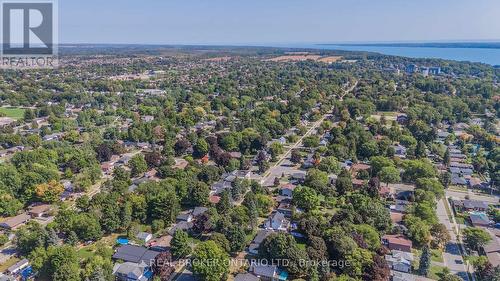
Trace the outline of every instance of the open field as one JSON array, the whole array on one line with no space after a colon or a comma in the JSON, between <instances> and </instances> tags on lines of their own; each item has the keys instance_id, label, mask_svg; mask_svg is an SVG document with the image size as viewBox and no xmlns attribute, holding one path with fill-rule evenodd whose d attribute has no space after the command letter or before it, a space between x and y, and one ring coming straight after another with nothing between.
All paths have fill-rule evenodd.
<instances>
[{"instance_id":1,"label":"open field","mask_svg":"<svg viewBox=\"0 0 500 281\"><path fill-rule=\"evenodd\" d=\"M326 56L328 57L323 57L317 60L317 61L327 63L333 63L341 60L343 58L340 56Z\"/></svg>"},{"instance_id":2,"label":"open field","mask_svg":"<svg viewBox=\"0 0 500 281\"><path fill-rule=\"evenodd\" d=\"M268 61L279 62L283 62L302 61L311 60L316 61L320 58L322 57L318 55L304 54L298 54L296 55L287 55L279 56L274 58L268 59Z\"/></svg>"},{"instance_id":3,"label":"open field","mask_svg":"<svg viewBox=\"0 0 500 281\"><path fill-rule=\"evenodd\" d=\"M25 109L16 107L0 107L0 114L5 114L5 117L9 117L15 119L22 119L24 116Z\"/></svg>"}]
</instances>

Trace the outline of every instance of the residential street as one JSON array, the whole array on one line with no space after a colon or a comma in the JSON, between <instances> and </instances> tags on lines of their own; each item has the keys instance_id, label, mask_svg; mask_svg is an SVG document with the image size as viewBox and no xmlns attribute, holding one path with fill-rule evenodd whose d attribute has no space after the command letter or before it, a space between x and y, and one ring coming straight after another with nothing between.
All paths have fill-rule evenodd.
<instances>
[{"instance_id":1,"label":"residential street","mask_svg":"<svg viewBox=\"0 0 500 281\"><path fill-rule=\"evenodd\" d=\"M446 245L446 249L443 253L444 263L450 270L450 272L459 276L464 280L469 281L465 264L463 259L460 253L459 246L457 242L457 239L454 228L448 217L446 210L445 205L444 199L437 201L437 215L440 222L445 225L448 230L450 234L451 238L450 242Z\"/></svg>"}]
</instances>

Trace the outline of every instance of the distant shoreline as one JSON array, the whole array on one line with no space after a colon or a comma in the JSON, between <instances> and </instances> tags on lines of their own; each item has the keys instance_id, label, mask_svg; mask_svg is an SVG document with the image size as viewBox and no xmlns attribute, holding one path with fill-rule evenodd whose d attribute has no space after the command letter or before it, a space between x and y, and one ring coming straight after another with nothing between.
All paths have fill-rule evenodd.
<instances>
[{"instance_id":1,"label":"distant shoreline","mask_svg":"<svg viewBox=\"0 0 500 281\"><path fill-rule=\"evenodd\" d=\"M500 49L500 42L472 42L440 43L434 43L332 43L316 44L322 46L356 46L379 47L409 47L432 48L471 48L494 49Z\"/></svg>"}]
</instances>

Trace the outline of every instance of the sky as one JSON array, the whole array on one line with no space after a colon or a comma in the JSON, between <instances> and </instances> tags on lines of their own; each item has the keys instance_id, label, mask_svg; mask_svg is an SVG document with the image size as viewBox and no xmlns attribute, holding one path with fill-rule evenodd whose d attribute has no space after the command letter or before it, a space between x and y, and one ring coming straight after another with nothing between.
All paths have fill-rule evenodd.
<instances>
[{"instance_id":1,"label":"sky","mask_svg":"<svg viewBox=\"0 0 500 281\"><path fill-rule=\"evenodd\" d=\"M496 0L59 0L59 43L170 44L245 45L260 45L308 43L397 42L418 42L500 40L500 1Z\"/></svg>"}]
</instances>

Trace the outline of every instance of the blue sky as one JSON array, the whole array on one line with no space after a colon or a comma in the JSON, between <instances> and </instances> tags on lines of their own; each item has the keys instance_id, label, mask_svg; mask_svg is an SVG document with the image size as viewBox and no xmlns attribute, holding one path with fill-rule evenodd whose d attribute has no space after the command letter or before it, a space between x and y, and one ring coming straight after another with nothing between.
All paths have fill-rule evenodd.
<instances>
[{"instance_id":1,"label":"blue sky","mask_svg":"<svg viewBox=\"0 0 500 281\"><path fill-rule=\"evenodd\" d=\"M349 42L428 41L500 40L500 1L496 0L59 0L59 39L61 43L122 43L157 44L265 44Z\"/></svg>"}]
</instances>

